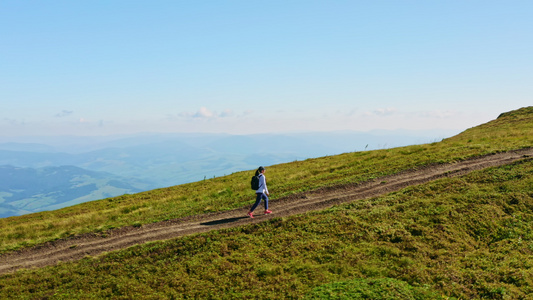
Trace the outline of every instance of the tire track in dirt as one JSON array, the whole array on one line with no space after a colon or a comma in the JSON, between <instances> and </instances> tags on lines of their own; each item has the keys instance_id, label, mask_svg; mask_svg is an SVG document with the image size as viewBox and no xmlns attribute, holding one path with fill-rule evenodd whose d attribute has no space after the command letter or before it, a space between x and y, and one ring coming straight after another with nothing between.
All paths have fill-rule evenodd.
<instances>
[{"instance_id":1,"label":"tire track in dirt","mask_svg":"<svg viewBox=\"0 0 533 300\"><path fill-rule=\"evenodd\" d=\"M30 248L4 254L0 258L0 274L8 273L23 268L37 268L56 264L60 262L75 261L87 256L95 256L106 252L123 249L135 245L152 241L165 240L203 232L261 222L277 217L283 217L327 208L337 204L383 195L409 186L421 184L445 177L454 177L485 168L510 164L519 160L533 158L533 147L520 150L507 152L479 157L459 162L427 166L419 169L410 170L360 183L321 188L316 190L269 201L275 213L263 216L258 213L254 219L246 217L249 206L229 211L194 216L173 220L144 225L140 227L126 227L108 231L105 236L94 234L89 234L47 243Z\"/></svg>"}]
</instances>

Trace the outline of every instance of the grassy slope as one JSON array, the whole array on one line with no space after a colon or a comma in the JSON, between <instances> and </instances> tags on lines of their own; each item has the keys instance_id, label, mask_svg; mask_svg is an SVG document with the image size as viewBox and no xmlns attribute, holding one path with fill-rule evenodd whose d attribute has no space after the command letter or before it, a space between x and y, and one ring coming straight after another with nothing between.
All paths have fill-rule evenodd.
<instances>
[{"instance_id":1,"label":"grassy slope","mask_svg":"<svg viewBox=\"0 0 533 300\"><path fill-rule=\"evenodd\" d=\"M428 297L443 294L464 298L479 297L521 296L531 292L533 242L530 229L533 214L531 162L474 173L457 179L445 179L382 197L293 218L279 219L266 223L135 247L94 259L0 277L0 296L64 294L65 298L91 294L96 297L141 295L145 292L166 297L173 294L216 298L223 295L265 297L300 297L324 283L331 283L316 291L316 295L366 284L358 278L373 280L389 279L370 286L382 286L378 292L410 292ZM251 203L247 185L250 172L241 172L229 176L209 180L209 184L196 183L88 203L61 210L1 220L2 251L77 233L103 230L114 227L152 222L216 209L229 209ZM269 167L269 188L279 196L327 185L364 180L423 165L463 159L472 156L533 146L533 107L507 113L493 121L468 130L457 136L438 143L367 152L352 153Z\"/></svg>"},{"instance_id":2,"label":"grassy slope","mask_svg":"<svg viewBox=\"0 0 533 300\"><path fill-rule=\"evenodd\" d=\"M77 234L91 232L101 232L111 228L144 224L212 211L230 209L250 204L251 198L248 183L253 171L235 173L228 176L162 189L90 202L54 211L38 213L24 216L0 219L0 253L11 250ZM533 106L504 114L496 120L470 129L454 137L435 143L375 151L351 153L277 165L268 168L269 188L275 198L323 186L362 181L416 167L434 163L441 163L464 159L473 156L533 146Z\"/></svg>"}]
</instances>

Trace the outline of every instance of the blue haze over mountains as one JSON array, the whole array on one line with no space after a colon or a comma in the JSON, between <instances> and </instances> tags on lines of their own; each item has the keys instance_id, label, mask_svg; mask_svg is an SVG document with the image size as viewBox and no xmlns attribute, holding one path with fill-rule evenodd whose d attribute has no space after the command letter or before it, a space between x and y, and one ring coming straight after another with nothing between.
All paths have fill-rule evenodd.
<instances>
[{"instance_id":1,"label":"blue haze over mountains","mask_svg":"<svg viewBox=\"0 0 533 300\"><path fill-rule=\"evenodd\" d=\"M415 131L396 130L398 131L341 132L240 135L216 134L143 134L123 136L89 137L0 137L0 218L48 210L53 210L89 201L203 180L245 170L252 170L261 165L265 166L305 159L351 152L380 149L435 142L459 132L451 130Z\"/></svg>"}]
</instances>

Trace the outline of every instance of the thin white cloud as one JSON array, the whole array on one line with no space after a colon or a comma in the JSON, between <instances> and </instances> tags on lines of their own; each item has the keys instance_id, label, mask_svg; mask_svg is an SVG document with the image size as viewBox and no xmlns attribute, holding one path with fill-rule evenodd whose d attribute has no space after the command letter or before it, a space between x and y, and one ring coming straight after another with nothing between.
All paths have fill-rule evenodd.
<instances>
[{"instance_id":1,"label":"thin white cloud","mask_svg":"<svg viewBox=\"0 0 533 300\"><path fill-rule=\"evenodd\" d=\"M375 116L376 115L383 116L387 116L392 115L398 112L396 108L380 108L374 111Z\"/></svg>"},{"instance_id":2,"label":"thin white cloud","mask_svg":"<svg viewBox=\"0 0 533 300\"><path fill-rule=\"evenodd\" d=\"M217 116L216 115L216 114L209 110L205 107L201 107L196 113L192 115L193 117L194 118L209 119Z\"/></svg>"},{"instance_id":3,"label":"thin white cloud","mask_svg":"<svg viewBox=\"0 0 533 300\"><path fill-rule=\"evenodd\" d=\"M221 112L219 116L222 118L229 117L235 116L234 115L233 111L229 109L225 109L222 113Z\"/></svg>"},{"instance_id":4,"label":"thin white cloud","mask_svg":"<svg viewBox=\"0 0 533 300\"><path fill-rule=\"evenodd\" d=\"M365 116L390 116L398 113L398 111L396 108L390 107L388 108L380 108L376 109L373 111L364 113Z\"/></svg>"},{"instance_id":5,"label":"thin white cloud","mask_svg":"<svg viewBox=\"0 0 533 300\"><path fill-rule=\"evenodd\" d=\"M65 117L70 115L74 112L72 111L66 110L62 110L62 111L56 114L55 117L62 118L60 117Z\"/></svg>"},{"instance_id":6,"label":"thin white cloud","mask_svg":"<svg viewBox=\"0 0 533 300\"><path fill-rule=\"evenodd\" d=\"M201 119L208 120L222 118L227 118L236 116L235 112L234 111L230 109L226 109L219 113L220 112L213 111L205 107L199 107L201 108L197 111L193 113L189 112L183 112L177 115L178 118L193 119ZM174 116L170 115L167 115L167 119L174 119ZM249 114L249 112L245 112L245 114Z\"/></svg>"}]
</instances>

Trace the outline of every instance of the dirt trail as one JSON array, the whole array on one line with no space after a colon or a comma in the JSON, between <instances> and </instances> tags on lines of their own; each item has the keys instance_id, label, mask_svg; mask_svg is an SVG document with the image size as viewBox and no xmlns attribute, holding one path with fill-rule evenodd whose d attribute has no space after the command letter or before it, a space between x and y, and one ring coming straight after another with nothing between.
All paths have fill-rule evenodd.
<instances>
[{"instance_id":1,"label":"dirt trail","mask_svg":"<svg viewBox=\"0 0 533 300\"><path fill-rule=\"evenodd\" d=\"M153 241L169 239L202 232L260 222L276 217L282 217L326 208L338 204L383 195L409 186L421 184L444 177L453 177L463 175L472 171L489 167L505 165L523 159L531 159L533 155L533 147L522 150L489 155L455 163L428 166L420 169L411 170L361 183L320 189L280 199L271 200L270 205L274 213L266 216L260 214L260 207L256 212L256 218L250 219L245 215L249 207L216 213L189 217L146 225L137 228L131 227L122 228L109 231L106 237L94 234L90 234L68 239L54 241L19 251L5 254L0 257L0 274L12 272L21 268L37 268L80 259L87 256L94 256L107 252L126 248L134 245Z\"/></svg>"}]
</instances>

